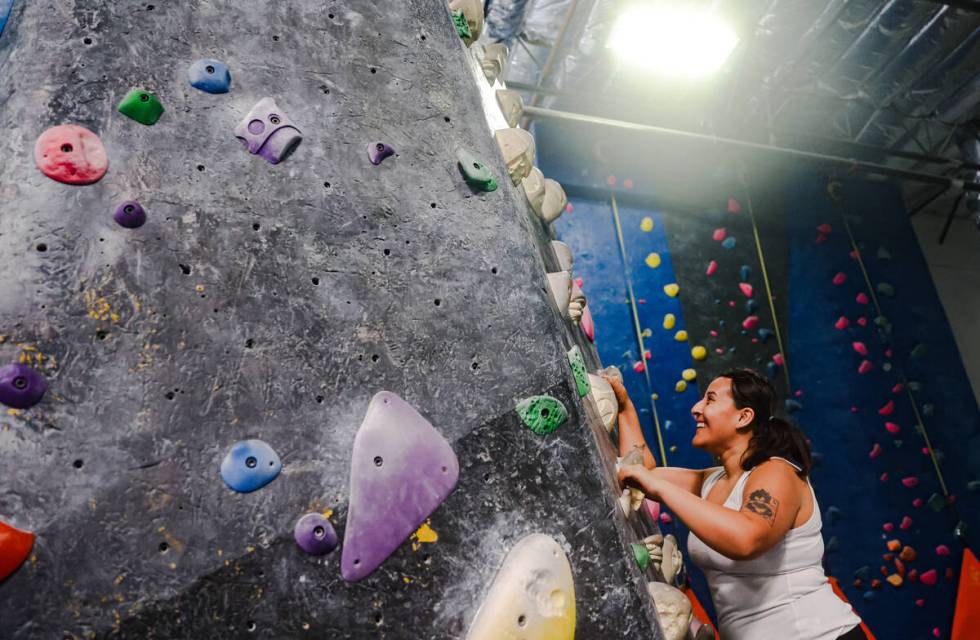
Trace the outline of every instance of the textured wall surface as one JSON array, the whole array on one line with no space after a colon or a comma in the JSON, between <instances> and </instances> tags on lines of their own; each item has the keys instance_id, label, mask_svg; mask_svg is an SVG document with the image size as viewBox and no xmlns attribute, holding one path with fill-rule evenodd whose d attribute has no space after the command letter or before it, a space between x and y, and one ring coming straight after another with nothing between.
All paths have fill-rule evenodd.
<instances>
[{"instance_id":1,"label":"textured wall surface","mask_svg":"<svg viewBox=\"0 0 980 640\"><path fill-rule=\"evenodd\" d=\"M451 638L463 635L506 551L526 533L553 535L567 551L576 581L579 638L659 637L654 612L638 594L641 576L626 551L622 517L614 508L609 469L576 396L564 350L581 336L567 328L548 300L544 274L555 258L541 250L549 238L513 187L491 136L467 55L440 0L398 3L76 2L18 1L0 41L0 229L1 361L27 360L46 375L51 388L40 406L0 417L0 518L38 535L30 560L0 587L1 636L16 638L89 637L342 637ZM410 401L452 444L462 467L457 489L430 519L439 541L404 545L371 577L352 585L340 578L339 551L320 560L302 554L292 540L293 522L306 511L329 509L343 539L351 445L369 399L384 388ZM96 185L74 188L45 178L33 164L33 142L48 126L80 123L100 135L111 159L108 174ZM231 130L263 96L271 96L304 133L303 143L277 167L245 152ZM252 494L232 494L218 476L219 463L232 442L262 438L281 455L285 470L272 484ZM569 406L571 420L551 437L539 438L522 426L512 409L518 398L550 392ZM202 56L224 60L232 70L231 93L211 96L188 86L186 67ZM467 146L491 166L501 187L491 194L473 194L462 181L454 160L457 147ZM116 104L132 86L154 91L167 109L157 125L145 127L116 112ZM137 231L115 226L110 213L124 199L140 200L150 221ZM392 145L398 154L373 167L364 148L377 139Z\"/></svg>"}]
</instances>

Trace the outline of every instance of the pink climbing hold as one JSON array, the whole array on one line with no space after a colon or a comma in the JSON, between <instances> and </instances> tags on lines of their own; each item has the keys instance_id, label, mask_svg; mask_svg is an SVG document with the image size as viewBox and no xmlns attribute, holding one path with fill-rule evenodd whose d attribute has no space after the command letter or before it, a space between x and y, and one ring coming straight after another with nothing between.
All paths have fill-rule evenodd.
<instances>
[{"instance_id":1,"label":"pink climbing hold","mask_svg":"<svg viewBox=\"0 0 980 640\"><path fill-rule=\"evenodd\" d=\"M710 330L709 333L712 337L718 337L718 332L715 330Z\"/></svg>"},{"instance_id":2,"label":"pink climbing hold","mask_svg":"<svg viewBox=\"0 0 980 640\"><path fill-rule=\"evenodd\" d=\"M894 413L895 405L894 400L890 400L878 410L878 413L883 416L888 416Z\"/></svg>"},{"instance_id":3,"label":"pink climbing hold","mask_svg":"<svg viewBox=\"0 0 980 640\"><path fill-rule=\"evenodd\" d=\"M893 531L894 527L894 525L890 522L886 522L888 523L884 523L882 527L885 532L889 532Z\"/></svg>"},{"instance_id":4,"label":"pink climbing hold","mask_svg":"<svg viewBox=\"0 0 980 640\"><path fill-rule=\"evenodd\" d=\"M665 524L670 524L673 520L669 513L665 512L661 512L660 515L660 521Z\"/></svg>"},{"instance_id":5,"label":"pink climbing hold","mask_svg":"<svg viewBox=\"0 0 980 640\"><path fill-rule=\"evenodd\" d=\"M833 278L832 283L836 286L840 286L846 281L847 277L843 272L838 272Z\"/></svg>"},{"instance_id":6,"label":"pink climbing hold","mask_svg":"<svg viewBox=\"0 0 980 640\"><path fill-rule=\"evenodd\" d=\"M755 329L758 325L760 320L758 316L753 315L747 317L743 320L742 325L743 329L750 330Z\"/></svg>"},{"instance_id":7,"label":"pink climbing hold","mask_svg":"<svg viewBox=\"0 0 980 640\"><path fill-rule=\"evenodd\" d=\"M617 181L616 177L611 175L607 177L607 184L609 187L613 187L616 185Z\"/></svg>"},{"instance_id":8,"label":"pink climbing hold","mask_svg":"<svg viewBox=\"0 0 980 640\"><path fill-rule=\"evenodd\" d=\"M706 275L710 277L716 273L718 269L718 265L715 260L710 261L706 270Z\"/></svg>"},{"instance_id":9,"label":"pink climbing hold","mask_svg":"<svg viewBox=\"0 0 980 640\"><path fill-rule=\"evenodd\" d=\"M634 363L633 368L634 372L641 373L645 371L645 363L642 361L636 361L638 362Z\"/></svg>"},{"instance_id":10,"label":"pink climbing hold","mask_svg":"<svg viewBox=\"0 0 980 640\"><path fill-rule=\"evenodd\" d=\"M657 522L659 518L660 510L660 504L657 502L648 499L644 499L642 505L645 510L653 522Z\"/></svg>"},{"instance_id":11,"label":"pink climbing hold","mask_svg":"<svg viewBox=\"0 0 980 640\"><path fill-rule=\"evenodd\" d=\"M931 586L936 585L938 577L937 573L935 569L930 569L920 574L919 578L921 583Z\"/></svg>"},{"instance_id":12,"label":"pink climbing hold","mask_svg":"<svg viewBox=\"0 0 980 640\"><path fill-rule=\"evenodd\" d=\"M863 292L859 292L856 297L856 301L860 304L865 305L869 303L869 297Z\"/></svg>"},{"instance_id":13,"label":"pink climbing hold","mask_svg":"<svg viewBox=\"0 0 980 640\"><path fill-rule=\"evenodd\" d=\"M59 182L72 185L88 185L99 181L106 173L109 162L106 151L99 138L95 133L79 125L65 124L49 128L39 136L36 142L34 152L35 163L44 175Z\"/></svg>"},{"instance_id":14,"label":"pink climbing hold","mask_svg":"<svg viewBox=\"0 0 980 640\"><path fill-rule=\"evenodd\" d=\"M852 404L851 411L853 413L857 413L859 412L859 408L857 406L853 406Z\"/></svg>"},{"instance_id":15,"label":"pink climbing hold","mask_svg":"<svg viewBox=\"0 0 980 640\"><path fill-rule=\"evenodd\" d=\"M867 318L863 316L861 316L856 319L856 321L858 325L863 327L867 326Z\"/></svg>"},{"instance_id":16,"label":"pink climbing hold","mask_svg":"<svg viewBox=\"0 0 980 640\"><path fill-rule=\"evenodd\" d=\"M748 298L753 298L753 288L751 284L743 282L739 283L739 287L742 293Z\"/></svg>"},{"instance_id":17,"label":"pink climbing hold","mask_svg":"<svg viewBox=\"0 0 980 640\"><path fill-rule=\"evenodd\" d=\"M573 280L574 284L580 288L582 288L584 284L584 279L580 277L578 277Z\"/></svg>"},{"instance_id":18,"label":"pink climbing hold","mask_svg":"<svg viewBox=\"0 0 980 640\"><path fill-rule=\"evenodd\" d=\"M885 427L889 433L893 434L897 434L901 432L901 428L898 424L891 422L886 422Z\"/></svg>"},{"instance_id":19,"label":"pink climbing hold","mask_svg":"<svg viewBox=\"0 0 980 640\"><path fill-rule=\"evenodd\" d=\"M935 551L936 551L937 555L943 556L947 556L951 555L951 550L945 545L941 544L936 547Z\"/></svg>"},{"instance_id":20,"label":"pink climbing hold","mask_svg":"<svg viewBox=\"0 0 980 640\"><path fill-rule=\"evenodd\" d=\"M892 387L892 393L897 394L902 392L905 388L903 383L898 383ZM886 352L886 356L890 358L890 350Z\"/></svg>"},{"instance_id":21,"label":"pink climbing hold","mask_svg":"<svg viewBox=\"0 0 980 640\"><path fill-rule=\"evenodd\" d=\"M781 353L777 353L772 355L772 360L776 365L780 366L784 366L785 362Z\"/></svg>"},{"instance_id":22,"label":"pink climbing hold","mask_svg":"<svg viewBox=\"0 0 980 640\"><path fill-rule=\"evenodd\" d=\"M732 308L733 308L737 305L736 304L734 300L729 300L728 302L728 306Z\"/></svg>"},{"instance_id":23,"label":"pink climbing hold","mask_svg":"<svg viewBox=\"0 0 980 640\"><path fill-rule=\"evenodd\" d=\"M727 204L727 212L734 214L741 212L741 207L738 201L730 197Z\"/></svg>"},{"instance_id":24,"label":"pink climbing hold","mask_svg":"<svg viewBox=\"0 0 980 640\"><path fill-rule=\"evenodd\" d=\"M918 486L919 482L918 478L914 476L910 476L902 479L901 481L904 486L908 488L913 488Z\"/></svg>"},{"instance_id":25,"label":"pink climbing hold","mask_svg":"<svg viewBox=\"0 0 980 640\"><path fill-rule=\"evenodd\" d=\"M915 604L920 607L924 607L925 605L925 600L920 598L915 601Z\"/></svg>"},{"instance_id":26,"label":"pink climbing hold","mask_svg":"<svg viewBox=\"0 0 980 640\"><path fill-rule=\"evenodd\" d=\"M912 502L912 506L917 509L922 507L924 503L922 499L920 498L915 498Z\"/></svg>"},{"instance_id":27,"label":"pink climbing hold","mask_svg":"<svg viewBox=\"0 0 980 640\"><path fill-rule=\"evenodd\" d=\"M874 459L880 455L882 451L881 444L875 443L872 448L869 454L869 458Z\"/></svg>"},{"instance_id":28,"label":"pink climbing hold","mask_svg":"<svg viewBox=\"0 0 980 640\"><path fill-rule=\"evenodd\" d=\"M853 259L858 259L858 254L856 250L852 250L849 254L849 256Z\"/></svg>"},{"instance_id":29,"label":"pink climbing hold","mask_svg":"<svg viewBox=\"0 0 980 640\"><path fill-rule=\"evenodd\" d=\"M887 472L885 472L881 474L880 479L881 482L885 482L888 480L889 476Z\"/></svg>"},{"instance_id":30,"label":"pink climbing hold","mask_svg":"<svg viewBox=\"0 0 980 640\"><path fill-rule=\"evenodd\" d=\"M854 351L863 356L868 356L868 350L866 346L863 342L856 341L852 343L852 347Z\"/></svg>"},{"instance_id":31,"label":"pink climbing hold","mask_svg":"<svg viewBox=\"0 0 980 640\"><path fill-rule=\"evenodd\" d=\"M939 628L935 626L932 630L932 635L937 638L941 638L941 633Z\"/></svg>"},{"instance_id":32,"label":"pink climbing hold","mask_svg":"<svg viewBox=\"0 0 980 640\"><path fill-rule=\"evenodd\" d=\"M720 242L724 240L727 234L725 228L718 228L713 232L712 236L713 240Z\"/></svg>"},{"instance_id":33,"label":"pink climbing hold","mask_svg":"<svg viewBox=\"0 0 980 640\"><path fill-rule=\"evenodd\" d=\"M799 389L794 392L794 396L798 398L802 397L803 395L803 390L801 389Z\"/></svg>"},{"instance_id":34,"label":"pink climbing hold","mask_svg":"<svg viewBox=\"0 0 980 640\"><path fill-rule=\"evenodd\" d=\"M871 362L867 360L863 360L860 364L858 368L858 373L863 375L867 373L873 369L873 366Z\"/></svg>"},{"instance_id":35,"label":"pink climbing hold","mask_svg":"<svg viewBox=\"0 0 980 640\"><path fill-rule=\"evenodd\" d=\"M926 447L922 447L921 450L923 454L927 456L930 455L929 449Z\"/></svg>"},{"instance_id":36,"label":"pink climbing hold","mask_svg":"<svg viewBox=\"0 0 980 640\"><path fill-rule=\"evenodd\" d=\"M891 358L892 356L892 350L890 349L886 349L885 353L884 351L886 357Z\"/></svg>"},{"instance_id":37,"label":"pink climbing hold","mask_svg":"<svg viewBox=\"0 0 980 640\"><path fill-rule=\"evenodd\" d=\"M572 213L573 209L573 205L570 203L568 203L565 208L565 211L568 213Z\"/></svg>"},{"instance_id":38,"label":"pink climbing hold","mask_svg":"<svg viewBox=\"0 0 980 640\"><path fill-rule=\"evenodd\" d=\"M908 516L904 516L899 526L900 529L905 530L910 529L913 523L912 519Z\"/></svg>"},{"instance_id":39,"label":"pink climbing hold","mask_svg":"<svg viewBox=\"0 0 980 640\"><path fill-rule=\"evenodd\" d=\"M651 353L648 349L644 352L644 356L645 360L650 360L651 358Z\"/></svg>"},{"instance_id":40,"label":"pink climbing hold","mask_svg":"<svg viewBox=\"0 0 980 640\"><path fill-rule=\"evenodd\" d=\"M718 346L715 350L716 354L721 355L725 353L725 351L723 348L719 347Z\"/></svg>"},{"instance_id":41,"label":"pink climbing hold","mask_svg":"<svg viewBox=\"0 0 980 640\"><path fill-rule=\"evenodd\" d=\"M822 244L827 241L827 236L823 234L818 234L814 241L815 244Z\"/></svg>"},{"instance_id":42,"label":"pink climbing hold","mask_svg":"<svg viewBox=\"0 0 980 640\"><path fill-rule=\"evenodd\" d=\"M623 181L623 187L626 189L632 189L634 185L632 179L628 178Z\"/></svg>"},{"instance_id":43,"label":"pink climbing hold","mask_svg":"<svg viewBox=\"0 0 980 640\"><path fill-rule=\"evenodd\" d=\"M583 308L583 311L579 326L590 342L594 342L595 338L595 334L594 321L588 305Z\"/></svg>"},{"instance_id":44,"label":"pink climbing hold","mask_svg":"<svg viewBox=\"0 0 980 640\"><path fill-rule=\"evenodd\" d=\"M840 316L835 323L835 329L839 330L843 330L849 326L849 320L844 316Z\"/></svg>"},{"instance_id":45,"label":"pink climbing hold","mask_svg":"<svg viewBox=\"0 0 980 640\"><path fill-rule=\"evenodd\" d=\"M824 223L817 226L816 229L822 234L829 235L832 231L832 227L829 223Z\"/></svg>"}]
</instances>

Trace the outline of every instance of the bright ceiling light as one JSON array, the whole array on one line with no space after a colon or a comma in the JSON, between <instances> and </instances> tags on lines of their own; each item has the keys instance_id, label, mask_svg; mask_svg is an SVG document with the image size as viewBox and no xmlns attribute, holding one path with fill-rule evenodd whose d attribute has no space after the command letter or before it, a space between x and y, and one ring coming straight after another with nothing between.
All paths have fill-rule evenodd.
<instances>
[{"instance_id":1,"label":"bright ceiling light","mask_svg":"<svg viewBox=\"0 0 980 640\"><path fill-rule=\"evenodd\" d=\"M675 2L651 4L629 7L619 16L607 45L621 58L637 68L644 68L668 76L694 78L707 76L718 70L731 54L738 42L738 38L734 30L706 9L671 5Z\"/></svg>"}]
</instances>

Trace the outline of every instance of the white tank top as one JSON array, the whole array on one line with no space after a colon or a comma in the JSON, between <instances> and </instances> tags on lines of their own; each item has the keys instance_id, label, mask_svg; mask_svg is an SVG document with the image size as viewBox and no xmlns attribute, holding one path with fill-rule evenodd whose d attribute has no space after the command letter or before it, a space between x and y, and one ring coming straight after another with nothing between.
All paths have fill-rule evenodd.
<instances>
[{"instance_id":1,"label":"white tank top","mask_svg":"<svg viewBox=\"0 0 980 640\"><path fill-rule=\"evenodd\" d=\"M784 539L768 551L755 559L743 561L732 560L710 548L691 531L688 538L688 556L705 574L718 617L720 637L724 640L781 640L787 638L798 640L835 640L861 622L850 607L835 594L825 575L821 564L824 550L820 512L814 494L812 516L802 525L788 531ZM751 473L751 469L740 476L723 506L737 511L741 509L745 485ZM724 475L724 469L718 469L702 484L701 497L706 498L714 484ZM773 457L798 468L789 461Z\"/></svg>"}]
</instances>

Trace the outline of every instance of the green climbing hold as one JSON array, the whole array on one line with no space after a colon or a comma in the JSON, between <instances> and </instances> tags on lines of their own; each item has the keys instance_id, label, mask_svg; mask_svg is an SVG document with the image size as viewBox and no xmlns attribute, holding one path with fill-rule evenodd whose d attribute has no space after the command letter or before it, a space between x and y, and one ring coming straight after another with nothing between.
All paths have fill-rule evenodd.
<instances>
[{"instance_id":1,"label":"green climbing hold","mask_svg":"<svg viewBox=\"0 0 980 640\"><path fill-rule=\"evenodd\" d=\"M164 107L155 95L143 89L131 89L117 106L119 112L145 125L152 125L156 123L164 111Z\"/></svg>"},{"instance_id":2,"label":"green climbing hold","mask_svg":"<svg viewBox=\"0 0 980 640\"><path fill-rule=\"evenodd\" d=\"M891 284L884 282L879 282L876 287L878 292L883 295L890 297L894 297L895 293L895 288Z\"/></svg>"},{"instance_id":3,"label":"green climbing hold","mask_svg":"<svg viewBox=\"0 0 980 640\"><path fill-rule=\"evenodd\" d=\"M922 390L922 384L917 381L910 381L905 385L910 391L914 392L918 392Z\"/></svg>"},{"instance_id":4,"label":"green climbing hold","mask_svg":"<svg viewBox=\"0 0 980 640\"><path fill-rule=\"evenodd\" d=\"M928 506L934 511L938 513L944 509L946 505L946 501L940 494L934 493L928 498L927 502Z\"/></svg>"},{"instance_id":5,"label":"green climbing hold","mask_svg":"<svg viewBox=\"0 0 980 640\"><path fill-rule=\"evenodd\" d=\"M971 492L980 491L980 480L972 480L967 483L967 487Z\"/></svg>"},{"instance_id":6,"label":"green climbing hold","mask_svg":"<svg viewBox=\"0 0 980 640\"><path fill-rule=\"evenodd\" d=\"M874 324L885 333L890 335L892 327L890 322L887 317L881 315L874 318Z\"/></svg>"},{"instance_id":7,"label":"green climbing hold","mask_svg":"<svg viewBox=\"0 0 980 640\"><path fill-rule=\"evenodd\" d=\"M567 354L568 360L575 379L579 396L583 397L587 395L591 388L588 373L582 353L577 345L571 348Z\"/></svg>"},{"instance_id":8,"label":"green climbing hold","mask_svg":"<svg viewBox=\"0 0 980 640\"><path fill-rule=\"evenodd\" d=\"M648 550L644 544L633 542L631 546L634 557L641 571L645 572L648 568L651 562L651 558Z\"/></svg>"},{"instance_id":9,"label":"green climbing hold","mask_svg":"<svg viewBox=\"0 0 980 640\"><path fill-rule=\"evenodd\" d=\"M516 406L516 410L525 426L538 435L546 435L552 433L566 421L568 416L566 408L559 400L547 395L540 395L530 397L520 401Z\"/></svg>"},{"instance_id":10,"label":"green climbing hold","mask_svg":"<svg viewBox=\"0 0 980 640\"><path fill-rule=\"evenodd\" d=\"M890 253L884 246L880 246L877 251L877 258L880 260L888 260L892 257Z\"/></svg>"},{"instance_id":11,"label":"green climbing hold","mask_svg":"<svg viewBox=\"0 0 980 640\"><path fill-rule=\"evenodd\" d=\"M927 345L923 343L918 343L912 350L910 354L912 358L922 358L928 353L928 349Z\"/></svg>"},{"instance_id":12,"label":"green climbing hold","mask_svg":"<svg viewBox=\"0 0 980 640\"><path fill-rule=\"evenodd\" d=\"M475 155L464 149L460 149L457 153L457 159L465 180L471 187L477 190L487 192L491 192L497 190L497 183L489 168L477 159Z\"/></svg>"},{"instance_id":13,"label":"green climbing hold","mask_svg":"<svg viewBox=\"0 0 980 640\"><path fill-rule=\"evenodd\" d=\"M470 29L465 16L461 10L455 10L451 12L452 14L452 19L459 37L463 39L468 39L472 38L472 33Z\"/></svg>"}]
</instances>

